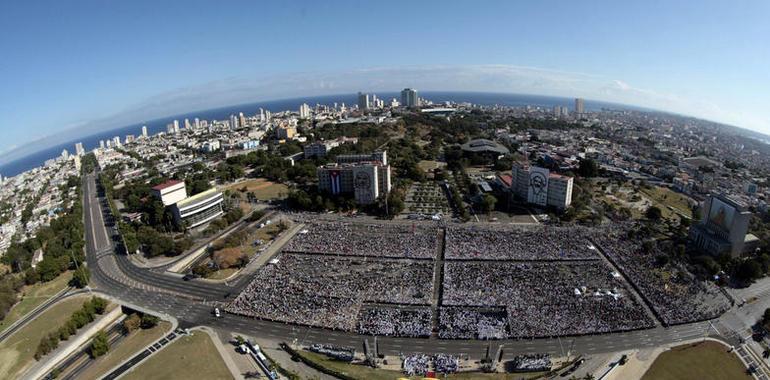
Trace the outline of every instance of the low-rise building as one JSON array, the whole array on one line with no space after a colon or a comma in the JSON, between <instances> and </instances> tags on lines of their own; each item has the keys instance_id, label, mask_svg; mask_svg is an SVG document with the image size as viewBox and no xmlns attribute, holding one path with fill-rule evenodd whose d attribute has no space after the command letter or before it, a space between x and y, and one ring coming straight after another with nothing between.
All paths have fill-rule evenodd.
<instances>
[{"instance_id":1,"label":"low-rise building","mask_svg":"<svg viewBox=\"0 0 770 380\"><path fill-rule=\"evenodd\" d=\"M172 206L172 210L177 223L184 225L188 228L194 228L210 221L224 214L222 206L224 199L223 194L214 188L184 199L176 203Z\"/></svg>"}]
</instances>

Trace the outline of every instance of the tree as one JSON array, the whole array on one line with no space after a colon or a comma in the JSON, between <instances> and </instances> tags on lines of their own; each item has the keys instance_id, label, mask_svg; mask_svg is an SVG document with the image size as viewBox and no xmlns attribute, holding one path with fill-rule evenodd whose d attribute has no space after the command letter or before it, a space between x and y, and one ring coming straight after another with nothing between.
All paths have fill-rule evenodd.
<instances>
[{"instance_id":1,"label":"tree","mask_svg":"<svg viewBox=\"0 0 770 380\"><path fill-rule=\"evenodd\" d=\"M580 161L578 170L578 174L582 177L590 178L595 177L599 175L599 169L597 163L592 159L587 158Z\"/></svg>"},{"instance_id":2,"label":"tree","mask_svg":"<svg viewBox=\"0 0 770 380\"><path fill-rule=\"evenodd\" d=\"M158 317L148 314L143 314L141 320L141 327L144 329L148 329L154 327L158 324L160 319Z\"/></svg>"},{"instance_id":3,"label":"tree","mask_svg":"<svg viewBox=\"0 0 770 380\"><path fill-rule=\"evenodd\" d=\"M497 198L489 194L487 194L482 197L480 204L481 208L485 213L489 214L494 209L497 202Z\"/></svg>"},{"instance_id":4,"label":"tree","mask_svg":"<svg viewBox=\"0 0 770 380\"><path fill-rule=\"evenodd\" d=\"M79 288L83 288L88 285L90 277L90 272L88 268L84 267L81 262L81 266L75 272L72 279L70 281L70 285Z\"/></svg>"},{"instance_id":5,"label":"tree","mask_svg":"<svg viewBox=\"0 0 770 380\"><path fill-rule=\"evenodd\" d=\"M134 313L128 317L124 320L123 325L125 334L128 334L140 328L141 326L141 318L138 314Z\"/></svg>"},{"instance_id":6,"label":"tree","mask_svg":"<svg viewBox=\"0 0 770 380\"><path fill-rule=\"evenodd\" d=\"M659 208L655 206L651 206L646 210L645 214L646 218L652 221L659 221L662 217L662 212Z\"/></svg>"},{"instance_id":7,"label":"tree","mask_svg":"<svg viewBox=\"0 0 770 380\"><path fill-rule=\"evenodd\" d=\"M103 330L98 331L92 340L90 348L90 353L92 358L97 358L106 354L109 350L109 343L107 335Z\"/></svg>"},{"instance_id":8,"label":"tree","mask_svg":"<svg viewBox=\"0 0 770 380\"><path fill-rule=\"evenodd\" d=\"M762 269L760 264L756 260L749 259L741 262L738 267L736 275L740 280L748 282L760 277L761 277L762 273Z\"/></svg>"}]
</instances>

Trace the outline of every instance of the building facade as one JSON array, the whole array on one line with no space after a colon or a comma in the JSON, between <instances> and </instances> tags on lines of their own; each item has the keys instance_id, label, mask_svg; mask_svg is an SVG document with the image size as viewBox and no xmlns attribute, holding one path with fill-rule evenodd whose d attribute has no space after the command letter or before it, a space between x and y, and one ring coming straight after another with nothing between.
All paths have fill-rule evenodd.
<instances>
[{"instance_id":1,"label":"building facade","mask_svg":"<svg viewBox=\"0 0 770 380\"><path fill-rule=\"evenodd\" d=\"M153 195L160 199L164 206L170 206L186 198L187 198L186 187L184 181L172 180L153 187L152 189Z\"/></svg>"},{"instance_id":2,"label":"building facade","mask_svg":"<svg viewBox=\"0 0 770 380\"><path fill-rule=\"evenodd\" d=\"M410 108L419 106L419 98L417 89L406 88L401 91L401 105L405 107L409 107Z\"/></svg>"},{"instance_id":3,"label":"building facade","mask_svg":"<svg viewBox=\"0 0 770 380\"><path fill-rule=\"evenodd\" d=\"M511 175L511 180L510 191L517 198L536 205L544 207L554 207L560 210L570 207L572 199L572 194L574 178L550 172L548 169L530 165L528 161L518 161L513 164Z\"/></svg>"},{"instance_id":4,"label":"building facade","mask_svg":"<svg viewBox=\"0 0 770 380\"><path fill-rule=\"evenodd\" d=\"M184 199L172 205L172 209L175 219L180 225L184 225L188 228L194 228L210 221L224 214L222 206L224 199L223 194L214 188Z\"/></svg>"},{"instance_id":5,"label":"building facade","mask_svg":"<svg viewBox=\"0 0 770 380\"><path fill-rule=\"evenodd\" d=\"M701 223L691 226L689 233L691 247L712 255L728 254L733 257L737 257L754 248L756 237L748 234L748 229L751 213L745 204L724 195L711 194L707 197L703 204Z\"/></svg>"}]
</instances>

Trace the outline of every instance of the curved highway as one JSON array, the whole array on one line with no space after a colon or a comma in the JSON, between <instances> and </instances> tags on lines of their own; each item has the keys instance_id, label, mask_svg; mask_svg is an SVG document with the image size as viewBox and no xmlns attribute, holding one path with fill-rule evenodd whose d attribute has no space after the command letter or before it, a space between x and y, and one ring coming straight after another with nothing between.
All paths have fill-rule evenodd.
<instances>
[{"instance_id":1,"label":"curved highway","mask_svg":"<svg viewBox=\"0 0 770 380\"><path fill-rule=\"evenodd\" d=\"M366 339L373 345L373 337L319 328L306 327L227 314L222 318L215 318L212 314L213 307L224 305L230 294L234 297L246 281L237 281L235 286L187 281L133 265L129 257L116 253L105 222L105 215L109 216L104 200L98 196L94 174L83 177L84 211L88 265L91 270L93 286L118 299L173 316L179 320L181 327L205 325L242 334L290 343L295 340L300 343L326 343L348 346L361 350ZM521 353L550 353L555 355L600 353L651 347L699 338L709 335L720 337L736 335L731 330L737 330L743 335L744 323L730 323L727 328L721 320L658 328L628 332L545 339L484 341L378 337L379 353L392 354L413 352L436 353L440 352L467 355L476 358L484 356L489 346L491 355L503 344L503 357L508 358ZM114 228L109 228L113 234L117 234ZM735 322L736 318L728 318L730 322Z\"/></svg>"}]
</instances>

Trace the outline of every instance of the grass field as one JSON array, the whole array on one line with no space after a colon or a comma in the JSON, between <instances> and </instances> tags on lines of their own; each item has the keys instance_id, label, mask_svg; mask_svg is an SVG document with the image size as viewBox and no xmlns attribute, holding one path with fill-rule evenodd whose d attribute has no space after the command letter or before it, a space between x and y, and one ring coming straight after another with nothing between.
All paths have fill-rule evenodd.
<instances>
[{"instance_id":1,"label":"grass field","mask_svg":"<svg viewBox=\"0 0 770 380\"><path fill-rule=\"evenodd\" d=\"M219 379L229 379L233 378L207 333L196 331L190 336L181 336L167 347L145 361L122 378L126 380L143 380L156 379L160 380Z\"/></svg>"},{"instance_id":2,"label":"grass field","mask_svg":"<svg viewBox=\"0 0 770 380\"><path fill-rule=\"evenodd\" d=\"M63 273L53 280L45 283L39 283L29 286L24 286L22 290L23 295L20 301L14 306L0 323L0 332L4 330L9 326L63 289L67 287L72 275L70 271Z\"/></svg>"},{"instance_id":3,"label":"grass field","mask_svg":"<svg viewBox=\"0 0 770 380\"><path fill-rule=\"evenodd\" d=\"M240 194L245 198L247 192L253 192L258 200L267 200L279 198L285 198L288 194L288 188L286 185L275 183L263 178L259 178L257 179L251 179L232 184L227 186L226 189Z\"/></svg>"},{"instance_id":4,"label":"grass field","mask_svg":"<svg viewBox=\"0 0 770 380\"><path fill-rule=\"evenodd\" d=\"M41 338L62 325L70 318L71 314L82 307L83 302L89 298L85 295L69 298L56 304L0 344L0 373L9 378L20 378L21 373L34 363L34 354Z\"/></svg>"},{"instance_id":5,"label":"grass field","mask_svg":"<svg viewBox=\"0 0 770 380\"><path fill-rule=\"evenodd\" d=\"M422 170L426 172L430 172L437 168L442 168L446 166L446 163L435 161L423 160L418 163L418 167Z\"/></svg>"},{"instance_id":6,"label":"grass field","mask_svg":"<svg viewBox=\"0 0 770 380\"><path fill-rule=\"evenodd\" d=\"M305 358L325 367L347 375L360 380L392 380L406 378L412 380L423 379L419 376L411 377L406 377L399 371L380 369L373 369L366 366L349 364L331 359L323 355L305 351L297 351ZM473 372L475 373L463 373L448 375L446 379L465 380L477 379L500 380L510 380L531 379L541 375L544 373L498 373L490 374ZM439 376L443 379L445 377Z\"/></svg>"},{"instance_id":7,"label":"grass field","mask_svg":"<svg viewBox=\"0 0 770 380\"><path fill-rule=\"evenodd\" d=\"M673 217L674 211L690 217L692 213L689 206L688 197L663 187L653 186L650 188L640 188L640 192L646 196L656 204L662 211L663 216L669 218Z\"/></svg>"},{"instance_id":8,"label":"grass field","mask_svg":"<svg viewBox=\"0 0 770 380\"><path fill-rule=\"evenodd\" d=\"M162 320L158 325L150 329L145 330L141 329L135 331L121 341L117 346L111 347L108 354L98 359L79 375L84 379L96 379L103 375L107 372L163 336L170 330L171 324Z\"/></svg>"},{"instance_id":9,"label":"grass field","mask_svg":"<svg viewBox=\"0 0 770 380\"><path fill-rule=\"evenodd\" d=\"M664 380L695 379L702 380L735 379L749 379L753 378L745 373L746 368L735 354L727 352L727 348L719 343L708 341L700 343L675 347L663 353L655 360L650 368L641 379L644 380Z\"/></svg>"}]
</instances>

